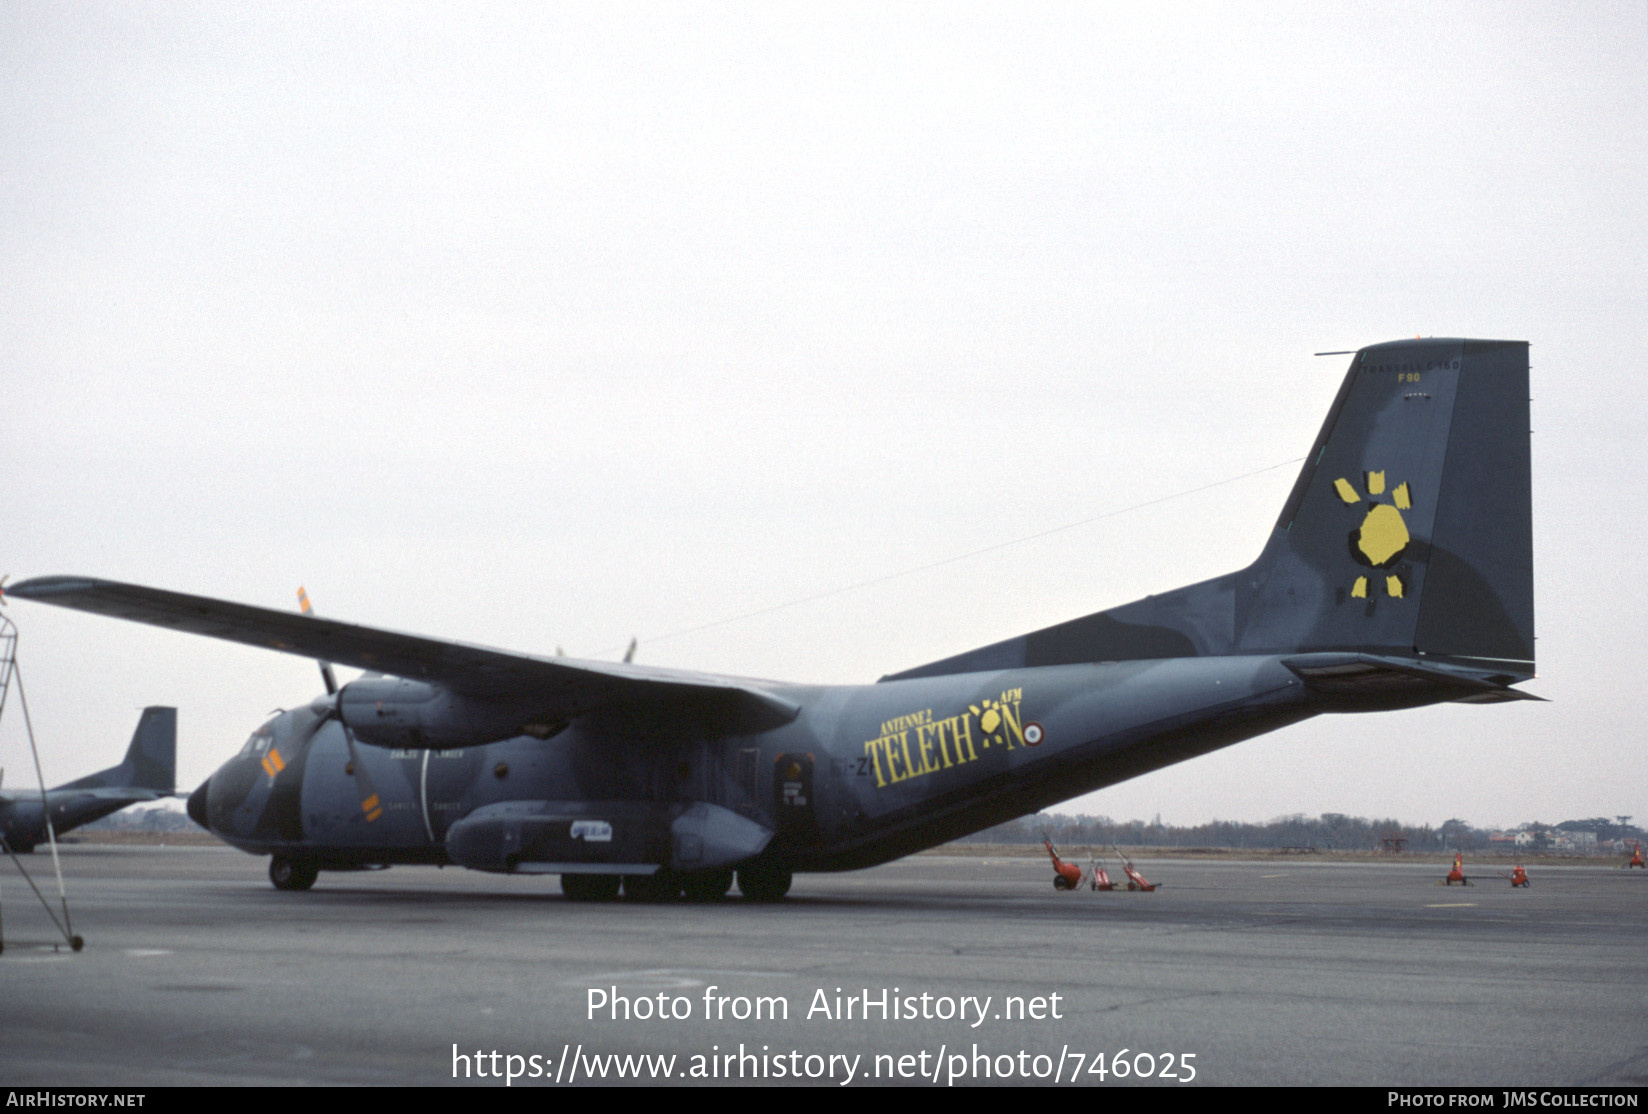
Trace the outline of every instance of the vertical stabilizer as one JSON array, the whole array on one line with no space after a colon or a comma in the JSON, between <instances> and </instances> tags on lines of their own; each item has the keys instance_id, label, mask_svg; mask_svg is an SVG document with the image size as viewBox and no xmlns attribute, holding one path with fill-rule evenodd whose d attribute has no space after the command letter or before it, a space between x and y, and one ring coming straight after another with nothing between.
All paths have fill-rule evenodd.
<instances>
[{"instance_id":1,"label":"vertical stabilizer","mask_svg":"<svg viewBox=\"0 0 1648 1114\"><path fill-rule=\"evenodd\" d=\"M1080 663L1244 654L1292 654L1333 651L1447 660L1513 677L1532 676L1534 652L1527 342L1418 338L1372 346L1358 351L1262 555L1245 570L1129 603L883 678L893 680L964 672Z\"/></svg>"},{"instance_id":2,"label":"vertical stabilizer","mask_svg":"<svg viewBox=\"0 0 1648 1114\"><path fill-rule=\"evenodd\" d=\"M1261 558L1237 580L1237 652L1345 650L1503 662L1514 672L1532 672L1534 655L1527 343L1416 339L1360 350Z\"/></svg>"},{"instance_id":3,"label":"vertical stabilizer","mask_svg":"<svg viewBox=\"0 0 1648 1114\"><path fill-rule=\"evenodd\" d=\"M66 784L63 789L120 788L137 788L152 789L171 793L175 788L176 707L152 706L144 710L121 764Z\"/></svg>"}]
</instances>

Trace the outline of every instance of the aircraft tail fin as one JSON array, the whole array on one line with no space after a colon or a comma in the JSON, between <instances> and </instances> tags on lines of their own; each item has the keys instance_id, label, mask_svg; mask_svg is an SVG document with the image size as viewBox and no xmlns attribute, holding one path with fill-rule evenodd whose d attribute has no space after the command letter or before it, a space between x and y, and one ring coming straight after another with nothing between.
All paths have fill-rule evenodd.
<instances>
[{"instance_id":1,"label":"aircraft tail fin","mask_svg":"<svg viewBox=\"0 0 1648 1114\"><path fill-rule=\"evenodd\" d=\"M176 720L176 707L151 706L144 710L132 737L123 761L118 765L77 780L59 788L65 789L132 788L152 789L169 793L175 790Z\"/></svg>"},{"instance_id":2,"label":"aircraft tail fin","mask_svg":"<svg viewBox=\"0 0 1648 1114\"><path fill-rule=\"evenodd\" d=\"M1347 650L1500 665L1507 674L1532 675L1534 662L1528 347L1524 341L1414 340L1373 346L1359 351L1263 554L1237 586L1236 652Z\"/></svg>"},{"instance_id":3,"label":"aircraft tail fin","mask_svg":"<svg viewBox=\"0 0 1648 1114\"><path fill-rule=\"evenodd\" d=\"M883 679L1033 666L1216 655L1342 652L1447 661L1494 674L1502 685L1534 674L1528 355L1527 342L1418 338L1359 350L1260 558L1245 570L1117 607Z\"/></svg>"}]
</instances>

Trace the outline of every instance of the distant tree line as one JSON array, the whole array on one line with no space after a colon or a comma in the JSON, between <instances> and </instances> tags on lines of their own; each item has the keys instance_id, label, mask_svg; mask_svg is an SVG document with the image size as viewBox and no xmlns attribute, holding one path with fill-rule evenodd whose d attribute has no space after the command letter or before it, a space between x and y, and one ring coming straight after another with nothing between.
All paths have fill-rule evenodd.
<instances>
[{"instance_id":1,"label":"distant tree line","mask_svg":"<svg viewBox=\"0 0 1648 1114\"><path fill-rule=\"evenodd\" d=\"M1329 812L1313 818L1300 813L1257 823L1218 821L1192 826L1173 826L1147 820L1118 821L1106 816L1076 816L1042 813L1020 818L965 837L958 843L1035 844L1049 837L1058 848L1102 847L1111 844L1148 847L1350 850L1382 850L1387 838L1400 839L1406 851L1478 850L1488 848L1493 830L1475 827L1461 819L1451 819L1438 826L1405 824L1394 819L1370 819ZM1536 821L1522 827L1535 833L1551 829L1574 832L1594 832L1599 840L1646 839L1641 829L1630 825L1628 816L1568 821L1549 826ZM1550 841L1535 835L1536 848Z\"/></svg>"}]
</instances>

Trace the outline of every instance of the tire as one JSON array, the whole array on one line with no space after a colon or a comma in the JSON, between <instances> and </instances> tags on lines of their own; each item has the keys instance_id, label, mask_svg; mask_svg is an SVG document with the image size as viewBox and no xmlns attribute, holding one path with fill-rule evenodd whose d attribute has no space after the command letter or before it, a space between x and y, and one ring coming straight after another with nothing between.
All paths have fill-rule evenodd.
<instances>
[{"instance_id":1,"label":"tire","mask_svg":"<svg viewBox=\"0 0 1648 1114\"><path fill-rule=\"evenodd\" d=\"M781 900L790 890L793 875L789 870L768 865L742 867L737 872L737 880L740 893L746 900L758 902L771 902Z\"/></svg>"},{"instance_id":2,"label":"tire","mask_svg":"<svg viewBox=\"0 0 1648 1114\"><path fill-rule=\"evenodd\" d=\"M687 900L698 902L718 901L726 896L732 886L734 874L730 868L725 870L698 872L685 875L682 880L682 889Z\"/></svg>"},{"instance_id":3,"label":"tire","mask_svg":"<svg viewBox=\"0 0 1648 1114\"><path fill-rule=\"evenodd\" d=\"M617 898L620 890L620 877L615 875L564 874L561 877L561 887L566 899L574 901L610 901Z\"/></svg>"},{"instance_id":4,"label":"tire","mask_svg":"<svg viewBox=\"0 0 1648 1114\"><path fill-rule=\"evenodd\" d=\"M622 883L625 899L640 902L665 902L677 900L681 894L682 886L680 876L662 868L653 875L624 875Z\"/></svg>"},{"instance_id":5,"label":"tire","mask_svg":"<svg viewBox=\"0 0 1648 1114\"><path fill-rule=\"evenodd\" d=\"M302 891L310 889L315 883L318 877L319 870L313 863L292 859L276 854L271 860L269 868L269 878L276 889L286 891Z\"/></svg>"}]
</instances>

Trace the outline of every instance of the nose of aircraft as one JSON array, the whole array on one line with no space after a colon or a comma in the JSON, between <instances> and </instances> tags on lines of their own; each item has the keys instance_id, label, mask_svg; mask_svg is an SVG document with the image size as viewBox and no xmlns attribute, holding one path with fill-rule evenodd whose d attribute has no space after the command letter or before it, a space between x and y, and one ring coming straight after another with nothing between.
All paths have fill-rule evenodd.
<instances>
[{"instance_id":1,"label":"nose of aircraft","mask_svg":"<svg viewBox=\"0 0 1648 1114\"><path fill-rule=\"evenodd\" d=\"M202 827L209 829L207 811L207 795L210 782L209 777L199 785L187 799L186 810L188 817Z\"/></svg>"}]
</instances>

